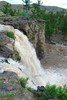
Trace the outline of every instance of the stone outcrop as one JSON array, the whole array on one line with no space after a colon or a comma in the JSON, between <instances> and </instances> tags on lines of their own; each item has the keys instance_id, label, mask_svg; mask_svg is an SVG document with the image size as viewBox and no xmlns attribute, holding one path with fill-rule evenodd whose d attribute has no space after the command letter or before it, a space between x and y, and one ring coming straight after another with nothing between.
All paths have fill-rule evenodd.
<instances>
[{"instance_id":1,"label":"stone outcrop","mask_svg":"<svg viewBox=\"0 0 67 100\"><path fill-rule=\"evenodd\" d=\"M7 71L3 73L0 73L0 100L34 100L34 98L33 94L28 91L29 90L22 88L24 87L21 87L19 79L16 73L12 72L7 72Z\"/></svg>"},{"instance_id":2,"label":"stone outcrop","mask_svg":"<svg viewBox=\"0 0 67 100\"><path fill-rule=\"evenodd\" d=\"M52 34L51 38L51 42L52 41L56 43L62 44L67 46L67 36L60 33L56 33L58 34Z\"/></svg>"},{"instance_id":3,"label":"stone outcrop","mask_svg":"<svg viewBox=\"0 0 67 100\"><path fill-rule=\"evenodd\" d=\"M7 31L3 30L5 31L1 31L0 34L0 56L6 57L7 58L11 56L13 54L14 50L14 40L8 37L7 35Z\"/></svg>"},{"instance_id":4,"label":"stone outcrop","mask_svg":"<svg viewBox=\"0 0 67 100\"><path fill-rule=\"evenodd\" d=\"M49 36L46 36L46 42L52 44L56 44L57 43L67 46L67 35L63 35L62 33L55 33L51 35L49 39Z\"/></svg>"},{"instance_id":5,"label":"stone outcrop","mask_svg":"<svg viewBox=\"0 0 67 100\"><path fill-rule=\"evenodd\" d=\"M16 19L12 19L8 18L10 19L6 18L2 19L3 20L2 24L5 24L10 25L17 29L18 29L24 33L26 36L27 34L27 36L29 39L31 43L32 43L36 50L37 54L37 57L38 55L39 59L42 59L44 57L44 53L45 41L45 23L42 19L41 21L39 20L27 19L23 17L20 17Z\"/></svg>"},{"instance_id":6,"label":"stone outcrop","mask_svg":"<svg viewBox=\"0 0 67 100\"><path fill-rule=\"evenodd\" d=\"M44 51L45 49L45 56L43 60L42 61L42 65L43 63L46 67L46 65L53 66L58 66L62 68L64 67L65 69L67 66L67 46L62 45L58 44L54 44L56 45L46 43L45 47Z\"/></svg>"}]
</instances>

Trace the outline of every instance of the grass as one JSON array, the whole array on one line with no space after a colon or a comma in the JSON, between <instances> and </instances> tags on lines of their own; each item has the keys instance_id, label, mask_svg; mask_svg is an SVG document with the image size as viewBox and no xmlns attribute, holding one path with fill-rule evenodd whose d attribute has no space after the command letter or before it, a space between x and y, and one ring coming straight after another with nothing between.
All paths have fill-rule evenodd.
<instances>
[{"instance_id":1,"label":"grass","mask_svg":"<svg viewBox=\"0 0 67 100\"><path fill-rule=\"evenodd\" d=\"M4 84L2 83L4 82L0 80L0 85Z\"/></svg>"},{"instance_id":2,"label":"grass","mask_svg":"<svg viewBox=\"0 0 67 100\"><path fill-rule=\"evenodd\" d=\"M7 31L7 36L15 40L15 38L14 33L9 31L8 33Z\"/></svg>"},{"instance_id":3,"label":"grass","mask_svg":"<svg viewBox=\"0 0 67 100\"><path fill-rule=\"evenodd\" d=\"M5 15L1 10L0 11L0 15Z\"/></svg>"},{"instance_id":4,"label":"grass","mask_svg":"<svg viewBox=\"0 0 67 100\"><path fill-rule=\"evenodd\" d=\"M3 95L5 94L0 94L0 98L12 98L17 94L15 93L10 93L12 94L7 94Z\"/></svg>"},{"instance_id":5,"label":"grass","mask_svg":"<svg viewBox=\"0 0 67 100\"><path fill-rule=\"evenodd\" d=\"M11 84L16 84L18 82L12 81L8 82Z\"/></svg>"}]
</instances>

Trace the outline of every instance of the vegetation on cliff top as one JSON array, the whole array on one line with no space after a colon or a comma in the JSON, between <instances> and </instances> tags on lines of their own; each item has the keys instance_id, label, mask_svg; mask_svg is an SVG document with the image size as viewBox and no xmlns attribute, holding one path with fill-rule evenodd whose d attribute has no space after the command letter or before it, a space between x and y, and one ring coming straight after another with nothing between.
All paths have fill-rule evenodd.
<instances>
[{"instance_id":1,"label":"vegetation on cliff top","mask_svg":"<svg viewBox=\"0 0 67 100\"><path fill-rule=\"evenodd\" d=\"M45 10L40 9L40 4L42 3L37 3L39 4L33 4L31 8L30 9L29 14L29 18L35 19L39 20L37 19L41 20L39 19L45 20L46 24L45 32L46 30L45 34L46 32L46 36L49 36L49 40L52 34L62 34L64 37L67 36L67 14L66 11L65 13L63 9L62 11L53 13L54 12L48 12ZM5 7L2 9L3 13L4 13L8 15L15 16L26 16L25 13L25 9L22 9L22 11L17 10L19 11L17 11L13 9L11 9L11 5L7 4L3 6Z\"/></svg>"}]
</instances>

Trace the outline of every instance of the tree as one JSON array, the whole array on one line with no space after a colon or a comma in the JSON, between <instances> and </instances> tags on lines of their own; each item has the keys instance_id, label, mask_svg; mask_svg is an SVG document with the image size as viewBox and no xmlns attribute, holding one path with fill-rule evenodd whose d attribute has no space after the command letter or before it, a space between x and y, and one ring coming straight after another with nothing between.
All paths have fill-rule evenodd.
<instances>
[{"instance_id":1,"label":"tree","mask_svg":"<svg viewBox=\"0 0 67 100\"><path fill-rule=\"evenodd\" d=\"M40 16L42 10L40 8L41 3L42 5L41 0L37 0L37 3L33 3L31 12L32 18L36 17L37 19L41 17Z\"/></svg>"},{"instance_id":2,"label":"tree","mask_svg":"<svg viewBox=\"0 0 67 100\"><path fill-rule=\"evenodd\" d=\"M30 5L30 0L22 0L24 4L24 8L26 9L26 18L28 18L28 16Z\"/></svg>"},{"instance_id":3,"label":"tree","mask_svg":"<svg viewBox=\"0 0 67 100\"><path fill-rule=\"evenodd\" d=\"M11 4L8 3L4 5L3 6L2 12L6 14L10 13L9 12L9 8L11 7Z\"/></svg>"},{"instance_id":4,"label":"tree","mask_svg":"<svg viewBox=\"0 0 67 100\"><path fill-rule=\"evenodd\" d=\"M11 9L11 4L8 3L4 5L3 6L2 12L6 14L6 15L10 15L13 16L16 14L16 10L15 9Z\"/></svg>"}]
</instances>

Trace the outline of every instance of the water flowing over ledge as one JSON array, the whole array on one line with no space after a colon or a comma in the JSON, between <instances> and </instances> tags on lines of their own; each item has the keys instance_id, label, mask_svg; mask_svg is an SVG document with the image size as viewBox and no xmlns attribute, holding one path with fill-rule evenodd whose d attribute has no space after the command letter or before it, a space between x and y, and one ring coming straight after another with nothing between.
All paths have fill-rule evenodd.
<instances>
[{"instance_id":1,"label":"water flowing over ledge","mask_svg":"<svg viewBox=\"0 0 67 100\"><path fill-rule=\"evenodd\" d=\"M61 78L61 74L55 73L55 70L45 70L45 72L40 63L40 62L37 57L36 54L35 50L32 45L29 41L27 37L21 32L19 30L15 29L11 26L0 25L0 31L10 31L14 32L15 38L16 36L15 40L15 44L14 46L15 50L16 50L18 51L20 56L21 56L21 60L20 63L19 63L15 61L10 58L6 59L8 60L8 63L5 62L5 58L0 57L0 72L3 73L5 71L12 71L18 74L18 75L21 79L22 77L24 78L28 77L29 78L28 82L28 86L32 86L31 87L36 89L37 86L41 86L44 85L45 87L46 83L50 82L52 84L62 85L66 83L66 77L65 79L64 74ZM63 78L63 83L62 81Z\"/></svg>"}]
</instances>

